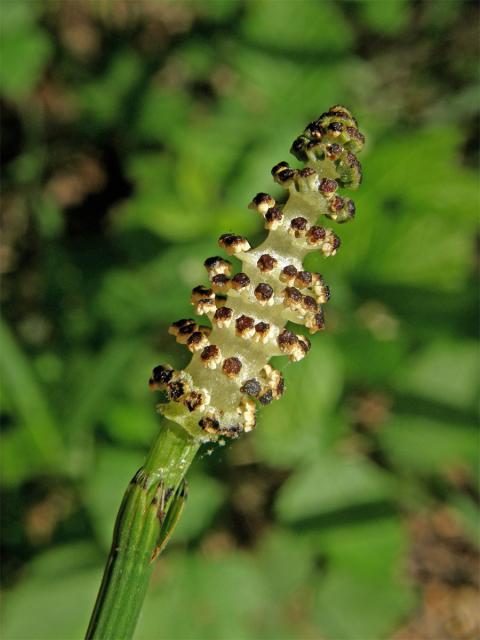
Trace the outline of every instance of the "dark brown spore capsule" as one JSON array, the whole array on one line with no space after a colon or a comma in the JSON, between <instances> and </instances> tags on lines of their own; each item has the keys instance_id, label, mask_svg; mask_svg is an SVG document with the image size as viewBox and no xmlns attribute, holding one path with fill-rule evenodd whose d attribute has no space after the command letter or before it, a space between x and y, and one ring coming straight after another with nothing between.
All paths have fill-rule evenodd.
<instances>
[{"instance_id":1,"label":"dark brown spore capsule","mask_svg":"<svg viewBox=\"0 0 480 640\"><path fill-rule=\"evenodd\" d=\"M178 334L177 334L179 338L186 338L195 331L196 331L197 327L196 323L192 322L193 323L183 325L178 331Z\"/></svg>"},{"instance_id":2,"label":"dark brown spore capsule","mask_svg":"<svg viewBox=\"0 0 480 640\"><path fill-rule=\"evenodd\" d=\"M321 139L324 134L324 130L320 125L318 120L309 124L306 129L305 133L308 137L317 141Z\"/></svg>"},{"instance_id":3,"label":"dark brown spore capsule","mask_svg":"<svg viewBox=\"0 0 480 640\"><path fill-rule=\"evenodd\" d=\"M217 274L211 278L212 286L214 290L225 291L229 289L230 279L226 275L222 274Z\"/></svg>"},{"instance_id":4,"label":"dark brown spore capsule","mask_svg":"<svg viewBox=\"0 0 480 640\"><path fill-rule=\"evenodd\" d=\"M280 398L283 395L285 387L285 383L284 379L282 375L280 375L278 382L274 390L274 394L276 399Z\"/></svg>"},{"instance_id":5,"label":"dark brown spore capsule","mask_svg":"<svg viewBox=\"0 0 480 640\"><path fill-rule=\"evenodd\" d=\"M273 393L271 389L267 389L258 396L258 399L261 404L265 406L271 403L273 399Z\"/></svg>"},{"instance_id":6,"label":"dark brown spore capsule","mask_svg":"<svg viewBox=\"0 0 480 640\"><path fill-rule=\"evenodd\" d=\"M315 313L318 312L318 305L314 298L311 296L304 296L302 300L302 305L305 310L309 312Z\"/></svg>"},{"instance_id":7,"label":"dark brown spore capsule","mask_svg":"<svg viewBox=\"0 0 480 640\"><path fill-rule=\"evenodd\" d=\"M225 249L229 253L237 253L242 251L246 251L251 247L245 237L228 233L221 236L218 241L220 247Z\"/></svg>"},{"instance_id":8,"label":"dark brown spore capsule","mask_svg":"<svg viewBox=\"0 0 480 640\"><path fill-rule=\"evenodd\" d=\"M324 228L320 226L311 226L307 233L307 239L310 244L317 244L322 241L325 237L326 232Z\"/></svg>"},{"instance_id":9,"label":"dark brown spore capsule","mask_svg":"<svg viewBox=\"0 0 480 640\"><path fill-rule=\"evenodd\" d=\"M283 293L285 302L295 304L300 304L303 298L302 294L297 288L293 287L287 287Z\"/></svg>"},{"instance_id":10,"label":"dark brown spore capsule","mask_svg":"<svg viewBox=\"0 0 480 640\"><path fill-rule=\"evenodd\" d=\"M186 385L183 381L177 381L171 382L167 385L168 394L170 399L174 401L178 401L180 399L184 396L188 389Z\"/></svg>"},{"instance_id":11,"label":"dark brown spore capsule","mask_svg":"<svg viewBox=\"0 0 480 640\"><path fill-rule=\"evenodd\" d=\"M298 287L301 288L305 288L311 285L312 281L312 275L310 272L306 271L299 271L296 276L294 284Z\"/></svg>"},{"instance_id":12,"label":"dark brown spore capsule","mask_svg":"<svg viewBox=\"0 0 480 640\"><path fill-rule=\"evenodd\" d=\"M220 432L221 435L224 435L233 438L239 437L237 436L242 433L243 429L241 425L237 423L233 423L233 424L226 425L221 427Z\"/></svg>"},{"instance_id":13,"label":"dark brown spore capsule","mask_svg":"<svg viewBox=\"0 0 480 640\"><path fill-rule=\"evenodd\" d=\"M304 336L299 336L298 338L298 342L302 349L303 349L304 353L307 353L311 348L311 343L309 339Z\"/></svg>"},{"instance_id":14,"label":"dark brown spore capsule","mask_svg":"<svg viewBox=\"0 0 480 640\"><path fill-rule=\"evenodd\" d=\"M240 389L244 393L248 395L253 397L257 397L261 390L261 385L257 380L253 378L245 381Z\"/></svg>"},{"instance_id":15,"label":"dark brown spore capsule","mask_svg":"<svg viewBox=\"0 0 480 640\"><path fill-rule=\"evenodd\" d=\"M225 322L231 319L233 314L233 310L230 308L223 306L217 309L214 315L213 320L216 322L220 321L221 322Z\"/></svg>"},{"instance_id":16,"label":"dark brown spore capsule","mask_svg":"<svg viewBox=\"0 0 480 640\"><path fill-rule=\"evenodd\" d=\"M265 219L267 226L274 227L281 223L283 219L283 214L281 210L276 207L272 207L268 209L265 215Z\"/></svg>"},{"instance_id":17,"label":"dark brown spore capsule","mask_svg":"<svg viewBox=\"0 0 480 640\"><path fill-rule=\"evenodd\" d=\"M278 344L281 350L287 349L296 345L298 341L297 336L288 330L284 329L280 334L277 339Z\"/></svg>"},{"instance_id":18,"label":"dark brown spore capsule","mask_svg":"<svg viewBox=\"0 0 480 640\"><path fill-rule=\"evenodd\" d=\"M209 433L217 433L220 427L219 421L215 419L210 417L203 417L198 423L201 428Z\"/></svg>"},{"instance_id":19,"label":"dark brown spore capsule","mask_svg":"<svg viewBox=\"0 0 480 640\"><path fill-rule=\"evenodd\" d=\"M335 180L326 178L323 178L320 183L319 186L319 191L325 195L334 193L337 189L338 188L338 184Z\"/></svg>"},{"instance_id":20,"label":"dark brown spore capsule","mask_svg":"<svg viewBox=\"0 0 480 640\"><path fill-rule=\"evenodd\" d=\"M179 332L182 328L183 327L187 325L195 324L195 321L192 319L181 319L171 324L168 331L171 335L178 335Z\"/></svg>"},{"instance_id":21,"label":"dark brown spore capsule","mask_svg":"<svg viewBox=\"0 0 480 640\"><path fill-rule=\"evenodd\" d=\"M303 217L297 217L292 219L290 223L290 227L297 237L303 234L306 230L308 225L308 221Z\"/></svg>"},{"instance_id":22,"label":"dark brown spore capsule","mask_svg":"<svg viewBox=\"0 0 480 640\"><path fill-rule=\"evenodd\" d=\"M316 331L319 331L324 329L325 327L324 316L322 311L320 311L314 315L312 329Z\"/></svg>"},{"instance_id":23,"label":"dark brown spore capsule","mask_svg":"<svg viewBox=\"0 0 480 640\"><path fill-rule=\"evenodd\" d=\"M250 284L250 279L244 272L240 272L233 277L231 281L231 287L238 291L247 288Z\"/></svg>"},{"instance_id":24,"label":"dark brown spore capsule","mask_svg":"<svg viewBox=\"0 0 480 640\"><path fill-rule=\"evenodd\" d=\"M264 254L257 260L257 267L263 272L269 272L273 270L277 265L277 260L268 254Z\"/></svg>"},{"instance_id":25,"label":"dark brown spore capsule","mask_svg":"<svg viewBox=\"0 0 480 640\"><path fill-rule=\"evenodd\" d=\"M218 358L220 353L219 347L216 345L208 345L203 349L200 357L201 357L202 361L206 362L214 360Z\"/></svg>"},{"instance_id":26,"label":"dark brown spore capsule","mask_svg":"<svg viewBox=\"0 0 480 640\"><path fill-rule=\"evenodd\" d=\"M219 262L222 261L222 258L218 256L208 257L204 262L204 266L208 269L210 269L216 267Z\"/></svg>"},{"instance_id":27,"label":"dark brown spore capsule","mask_svg":"<svg viewBox=\"0 0 480 640\"><path fill-rule=\"evenodd\" d=\"M270 329L270 324L265 322L260 322L255 325L255 329L256 333L260 335L264 335L268 333Z\"/></svg>"},{"instance_id":28,"label":"dark brown spore capsule","mask_svg":"<svg viewBox=\"0 0 480 640\"><path fill-rule=\"evenodd\" d=\"M254 291L255 296L259 302L265 302L269 301L272 297L274 292L273 293L273 288L269 285L265 283L261 283L257 285Z\"/></svg>"},{"instance_id":29,"label":"dark brown spore capsule","mask_svg":"<svg viewBox=\"0 0 480 640\"><path fill-rule=\"evenodd\" d=\"M288 163L282 162L272 167L272 174L276 182L282 184L295 177L296 171L291 169Z\"/></svg>"},{"instance_id":30,"label":"dark brown spore capsule","mask_svg":"<svg viewBox=\"0 0 480 640\"><path fill-rule=\"evenodd\" d=\"M343 124L339 122L333 122L328 125L328 131L334 135L338 136L339 134L343 132L344 128Z\"/></svg>"},{"instance_id":31,"label":"dark brown spore capsule","mask_svg":"<svg viewBox=\"0 0 480 640\"><path fill-rule=\"evenodd\" d=\"M256 205L271 201L272 197L268 194L261 192L256 195L253 199L253 201Z\"/></svg>"},{"instance_id":32,"label":"dark brown spore capsule","mask_svg":"<svg viewBox=\"0 0 480 640\"><path fill-rule=\"evenodd\" d=\"M218 274L225 274L227 275L231 272L232 264L228 261L224 259L219 256L215 256L208 258L204 261L204 265L208 272L208 273L213 275Z\"/></svg>"},{"instance_id":33,"label":"dark brown spore capsule","mask_svg":"<svg viewBox=\"0 0 480 640\"><path fill-rule=\"evenodd\" d=\"M200 350L198 349L207 341L206 337L204 333L199 331L194 331L190 336L187 341L187 347L192 351Z\"/></svg>"},{"instance_id":34,"label":"dark brown spore capsule","mask_svg":"<svg viewBox=\"0 0 480 640\"><path fill-rule=\"evenodd\" d=\"M223 373L229 377L235 377L240 371L242 367L242 364L239 358L235 357L230 357L225 359L223 363L222 368Z\"/></svg>"},{"instance_id":35,"label":"dark brown spore capsule","mask_svg":"<svg viewBox=\"0 0 480 640\"><path fill-rule=\"evenodd\" d=\"M295 266L291 265L288 265L283 268L281 273L280 276L280 280L283 282L290 282L294 280L297 274L297 270Z\"/></svg>"},{"instance_id":36,"label":"dark brown spore capsule","mask_svg":"<svg viewBox=\"0 0 480 640\"><path fill-rule=\"evenodd\" d=\"M334 213L339 211L343 208L345 203L344 198L343 198L339 196L335 196L330 203L329 206L330 211L334 212Z\"/></svg>"},{"instance_id":37,"label":"dark brown spore capsule","mask_svg":"<svg viewBox=\"0 0 480 640\"><path fill-rule=\"evenodd\" d=\"M327 157L331 160L336 160L341 155L343 151L343 147L335 143L327 145L326 149L327 153Z\"/></svg>"},{"instance_id":38,"label":"dark brown spore capsule","mask_svg":"<svg viewBox=\"0 0 480 640\"><path fill-rule=\"evenodd\" d=\"M167 365L158 365L153 369L151 377L149 382L151 386L156 385L164 385L170 382L172 378L174 373L174 369Z\"/></svg>"},{"instance_id":39,"label":"dark brown spore capsule","mask_svg":"<svg viewBox=\"0 0 480 640\"><path fill-rule=\"evenodd\" d=\"M262 212L266 211L269 208L274 206L275 202L274 198L268 194L262 192L257 194L253 199L252 204L249 208L254 208Z\"/></svg>"},{"instance_id":40,"label":"dark brown spore capsule","mask_svg":"<svg viewBox=\"0 0 480 640\"><path fill-rule=\"evenodd\" d=\"M192 290L191 299L193 303L201 301L199 300L204 300L208 299L212 300L216 297L212 290L201 285L199 285Z\"/></svg>"},{"instance_id":41,"label":"dark brown spore capsule","mask_svg":"<svg viewBox=\"0 0 480 640\"><path fill-rule=\"evenodd\" d=\"M292 144L290 151L298 159L302 161L307 161L307 156L305 150L309 141L306 136L300 136L296 138Z\"/></svg>"},{"instance_id":42,"label":"dark brown spore capsule","mask_svg":"<svg viewBox=\"0 0 480 640\"><path fill-rule=\"evenodd\" d=\"M286 170L284 169L289 169L289 165L287 162L283 161L274 166L271 171L271 174L274 176L278 174L280 172Z\"/></svg>"},{"instance_id":43,"label":"dark brown spore capsule","mask_svg":"<svg viewBox=\"0 0 480 640\"><path fill-rule=\"evenodd\" d=\"M348 152L347 155L347 162L350 167L361 168L360 162L358 160L355 154Z\"/></svg>"},{"instance_id":44,"label":"dark brown spore capsule","mask_svg":"<svg viewBox=\"0 0 480 640\"><path fill-rule=\"evenodd\" d=\"M194 411L202 405L204 400L203 395L199 392L195 391L191 391L184 400L184 404L190 412Z\"/></svg>"},{"instance_id":45,"label":"dark brown spore capsule","mask_svg":"<svg viewBox=\"0 0 480 640\"><path fill-rule=\"evenodd\" d=\"M254 323L255 325L254 319L246 315L242 315L236 319L235 324L237 333L241 335L246 332L251 331L254 327Z\"/></svg>"},{"instance_id":46,"label":"dark brown spore capsule","mask_svg":"<svg viewBox=\"0 0 480 640\"><path fill-rule=\"evenodd\" d=\"M335 234L333 234L332 245L334 250L337 250L341 245L341 241L340 237Z\"/></svg>"},{"instance_id":47,"label":"dark brown spore capsule","mask_svg":"<svg viewBox=\"0 0 480 640\"><path fill-rule=\"evenodd\" d=\"M295 177L296 173L296 171L291 169L285 169L283 170L278 172L275 176L276 181L282 184Z\"/></svg>"}]
</instances>

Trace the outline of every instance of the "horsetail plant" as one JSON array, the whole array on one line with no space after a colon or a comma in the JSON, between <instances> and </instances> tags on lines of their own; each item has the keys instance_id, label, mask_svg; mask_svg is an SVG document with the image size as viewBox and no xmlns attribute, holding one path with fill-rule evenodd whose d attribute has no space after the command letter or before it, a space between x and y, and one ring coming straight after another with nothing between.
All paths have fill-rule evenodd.
<instances>
[{"instance_id":1,"label":"horsetail plant","mask_svg":"<svg viewBox=\"0 0 480 640\"><path fill-rule=\"evenodd\" d=\"M192 352L191 363L183 370L177 371L167 363L155 367L149 382L150 389L163 391L166 399L158 406L163 418L160 432L143 466L135 475L126 491L116 522L111 550L87 634L87 639L118 640L132 638L155 560L167 542L180 516L186 497L185 475L201 444L238 436L255 428L257 404L266 405L282 396L284 389L283 375L269 364L271 356L286 355L294 363L306 356L311 346L309 339L286 328L287 322L303 324L313 335L324 328L323 306L331 295L322 275L303 269L303 259L311 251L320 251L326 258L335 255L341 242L333 230L317 224L320 215L340 224L350 220L356 215L353 200L338 193L339 189L356 189L361 181L361 167L355 155L363 147L364 137L357 128L357 122L345 107L336 105L312 122L292 144L291 153L306 166L295 170L283 161L272 168L273 179L288 192L285 204L281 205L265 192L257 194L248 207L262 215L268 235L258 247L252 248L244 237L229 232L221 236L218 243L226 253L240 259L243 269L234 275L232 262L217 255L204 262L210 284L209 288L202 285L193 288L191 299L196 315L207 317L212 326L204 326L191 319L182 319L172 324L169 332Z\"/></svg>"}]
</instances>

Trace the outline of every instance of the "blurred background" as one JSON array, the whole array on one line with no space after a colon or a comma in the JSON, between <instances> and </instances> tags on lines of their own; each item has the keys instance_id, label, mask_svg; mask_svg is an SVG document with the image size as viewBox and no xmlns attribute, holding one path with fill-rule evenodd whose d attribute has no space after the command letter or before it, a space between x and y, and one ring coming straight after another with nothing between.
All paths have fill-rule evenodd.
<instances>
[{"instance_id":1,"label":"blurred background","mask_svg":"<svg viewBox=\"0 0 480 640\"><path fill-rule=\"evenodd\" d=\"M109 545L113 520L126 484L141 463L160 423L146 385L152 367L164 361L183 367L189 356L165 331L172 320L190 316L190 287L206 282L202 260L218 252L216 237L227 230L247 235L253 243L264 237L259 218L246 208L254 194L273 190L269 168L288 157L290 144L309 122L334 103L345 103L356 115L369 143L361 154L365 181L354 197L358 209L355 223L337 228L344 243L334 260L312 259L310 266L322 272L332 289L325 332L314 337L310 356L295 366L280 362L288 385L284 399L261 411L257 431L223 447L205 448L189 474L190 496L181 524L156 569L137 635L138 640L437 640L478 638L478 442L476 428L477 306L475 280L475 228L478 209L478 9L474 2L431 0L338 1L292 0L73 1L4 0L1 7L2 237L0 260L3 275L0 371L2 376L2 637L6 640L71 640L83 637Z\"/></svg>"}]
</instances>

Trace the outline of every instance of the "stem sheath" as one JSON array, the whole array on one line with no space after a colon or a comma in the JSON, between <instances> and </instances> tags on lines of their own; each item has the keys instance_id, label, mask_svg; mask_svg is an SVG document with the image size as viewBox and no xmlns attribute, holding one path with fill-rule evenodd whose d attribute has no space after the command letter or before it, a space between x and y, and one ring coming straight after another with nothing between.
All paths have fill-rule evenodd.
<instances>
[{"instance_id":1,"label":"stem sheath","mask_svg":"<svg viewBox=\"0 0 480 640\"><path fill-rule=\"evenodd\" d=\"M161 529L170 522L176 523L176 519L166 519L167 512L183 492L182 488L185 475L200 445L189 433L168 420L164 420L158 437L152 447L142 468L135 474L126 491L116 520L112 545L95 605L86 636L86 640L130 640L134 632L154 565L162 540L168 539L169 533Z\"/></svg>"}]
</instances>

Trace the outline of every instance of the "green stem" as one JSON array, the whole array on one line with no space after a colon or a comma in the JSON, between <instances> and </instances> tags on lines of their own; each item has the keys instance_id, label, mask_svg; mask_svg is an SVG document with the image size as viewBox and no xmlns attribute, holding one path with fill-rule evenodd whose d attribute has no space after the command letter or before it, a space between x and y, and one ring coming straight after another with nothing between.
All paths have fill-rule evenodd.
<instances>
[{"instance_id":1,"label":"green stem","mask_svg":"<svg viewBox=\"0 0 480 640\"><path fill-rule=\"evenodd\" d=\"M199 443L186 431L170 421L165 420L158 437L148 455L145 464L135 475L127 489L116 520L112 545L86 637L87 640L129 640L134 632L156 558L170 532L165 532L165 526L174 527L177 518L165 520L168 510L179 497L179 492L186 473L199 447Z\"/></svg>"}]
</instances>

